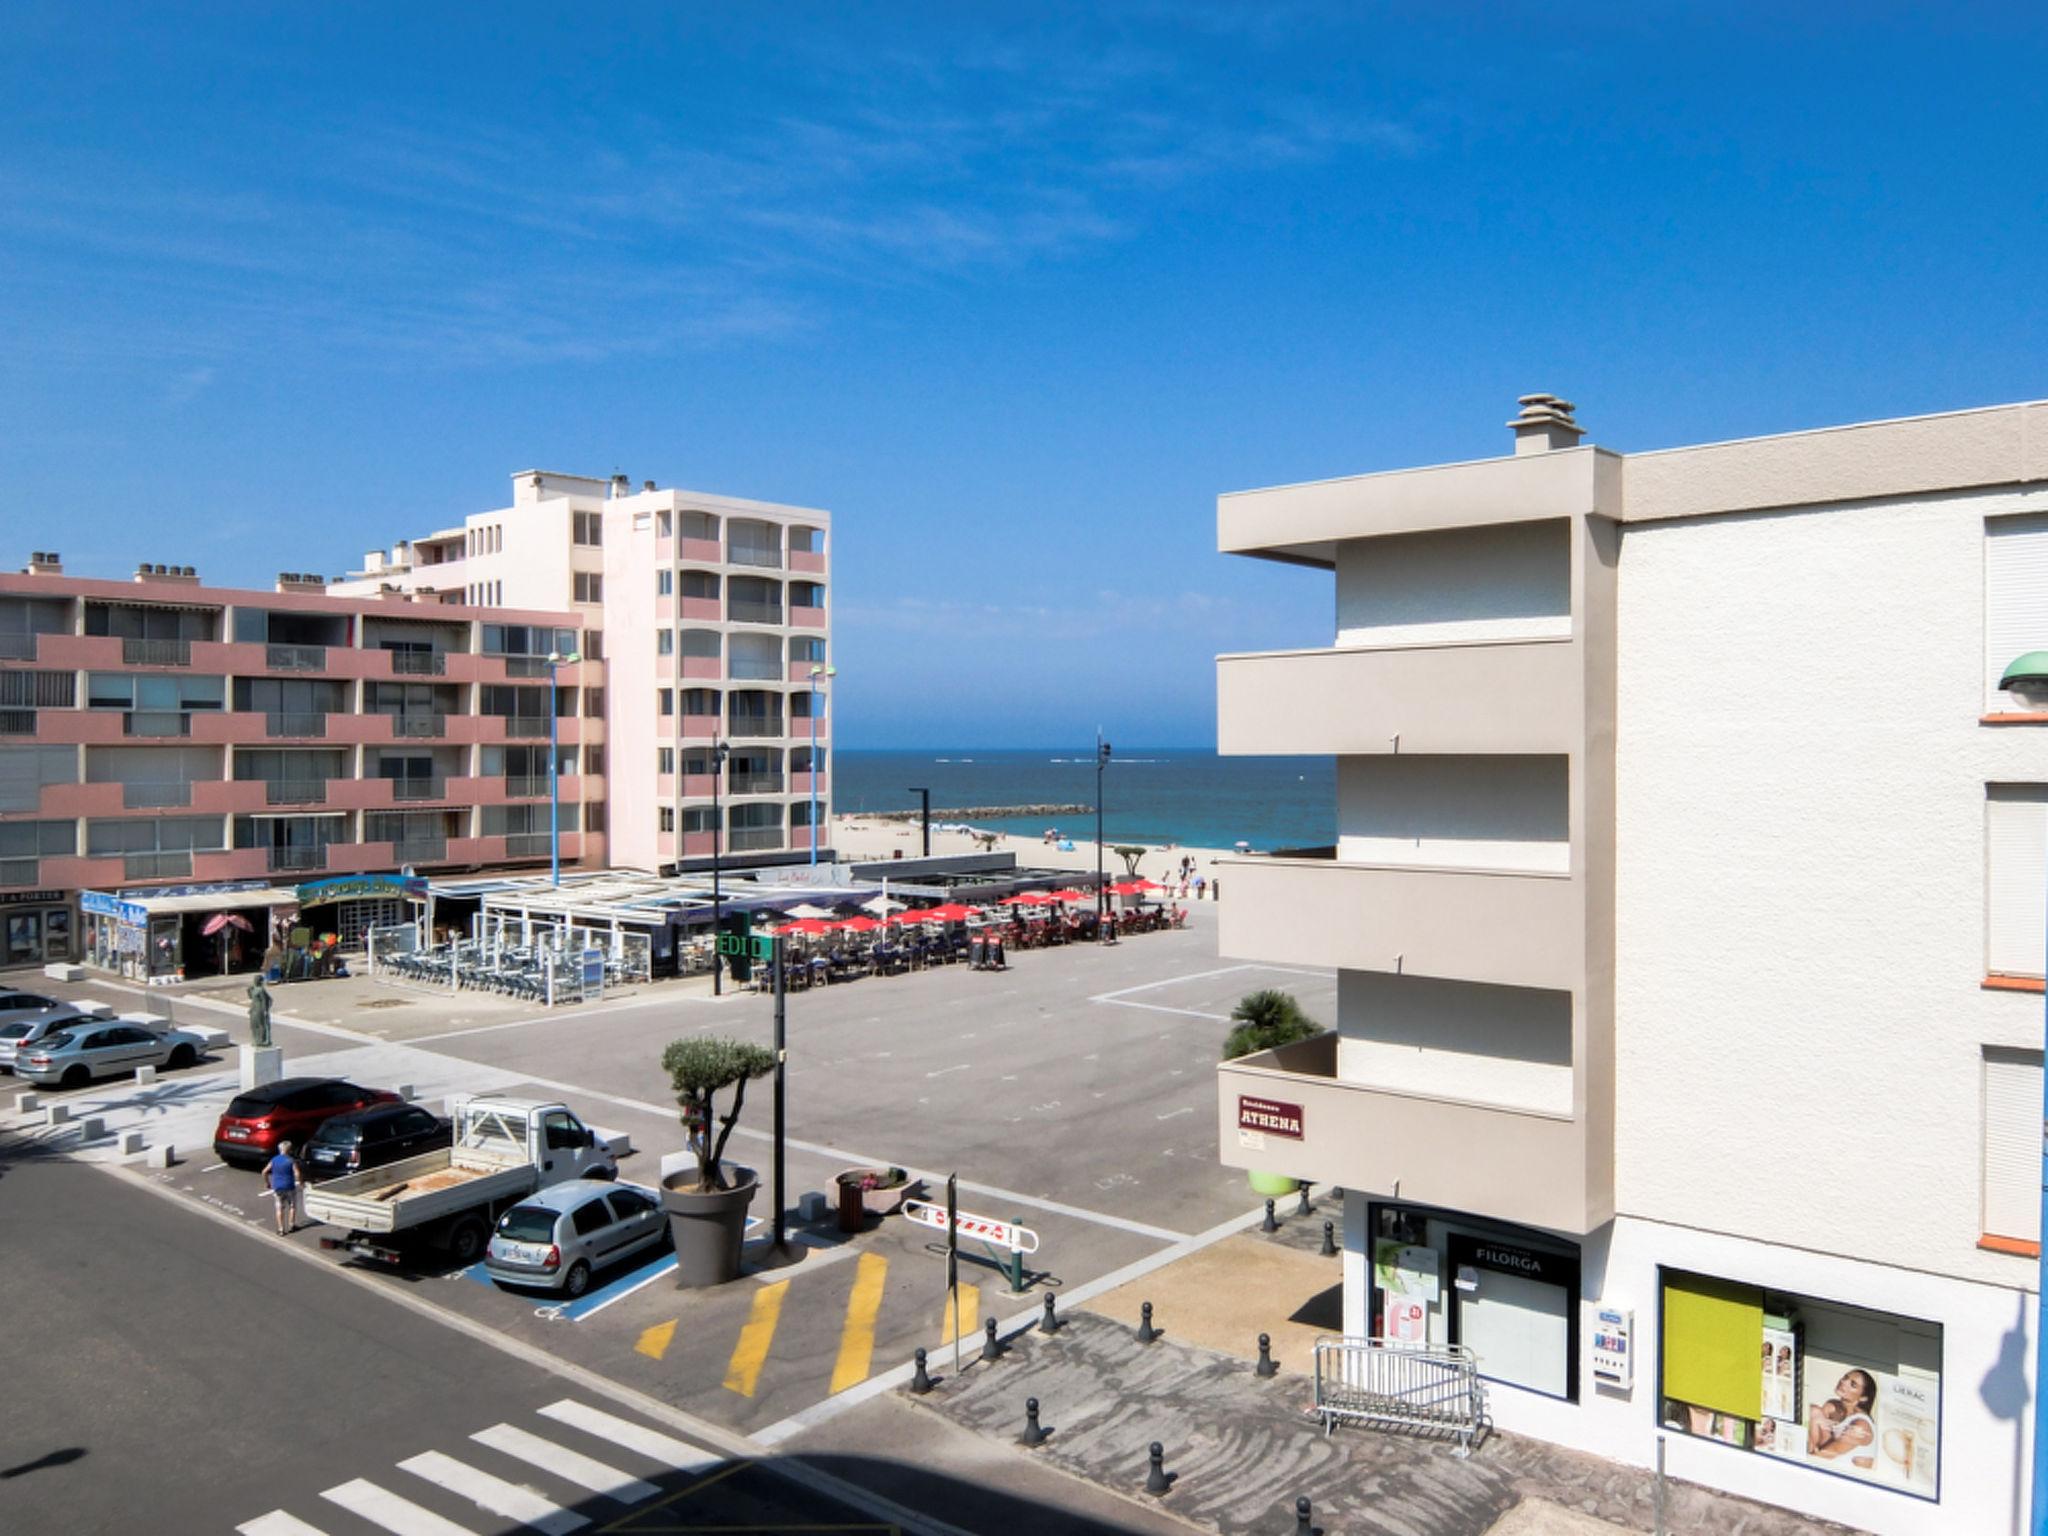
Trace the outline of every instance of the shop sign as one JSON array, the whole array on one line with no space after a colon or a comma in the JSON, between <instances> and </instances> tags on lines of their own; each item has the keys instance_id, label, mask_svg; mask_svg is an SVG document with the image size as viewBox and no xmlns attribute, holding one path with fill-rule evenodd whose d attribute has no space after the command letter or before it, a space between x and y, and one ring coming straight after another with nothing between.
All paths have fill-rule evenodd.
<instances>
[{"instance_id":1,"label":"shop sign","mask_svg":"<svg viewBox=\"0 0 2048 1536\"><path fill-rule=\"evenodd\" d=\"M1575 1258L1531 1249L1493 1239L1467 1238L1457 1245L1463 1250L1457 1257L1481 1268L1517 1275L1546 1284L1561 1286L1575 1286L1578 1278L1578 1263Z\"/></svg>"},{"instance_id":2,"label":"shop sign","mask_svg":"<svg viewBox=\"0 0 2048 1536\"><path fill-rule=\"evenodd\" d=\"M35 904L50 904L64 901L63 892L56 890L43 890L0 894L0 905Z\"/></svg>"},{"instance_id":3,"label":"shop sign","mask_svg":"<svg viewBox=\"0 0 2048 1536\"><path fill-rule=\"evenodd\" d=\"M425 899L428 883L425 879L395 875L373 874L334 877L302 883L296 889L301 906L361 899Z\"/></svg>"},{"instance_id":4,"label":"shop sign","mask_svg":"<svg viewBox=\"0 0 2048 1536\"><path fill-rule=\"evenodd\" d=\"M139 904L122 900L109 894L95 891L81 891L79 895L80 910L86 914L114 918L126 925L139 926L147 921L147 909Z\"/></svg>"},{"instance_id":5,"label":"shop sign","mask_svg":"<svg viewBox=\"0 0 2048 1536\"><path fill-rule=\"evenodd\" d=\"M1261 1136L1270 1135L1297 1141L1304 1137L1304 1114L1302 1105L1241 1094L1238 1099L1238 1128L1242 1137L1246 1133Z\"/></svg>"}]
</instances>

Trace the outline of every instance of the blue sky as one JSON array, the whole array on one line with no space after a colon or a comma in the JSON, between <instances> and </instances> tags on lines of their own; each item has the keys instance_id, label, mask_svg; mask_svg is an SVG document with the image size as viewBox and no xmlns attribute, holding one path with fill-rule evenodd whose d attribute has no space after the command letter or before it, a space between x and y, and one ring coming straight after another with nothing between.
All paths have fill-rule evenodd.
<instances>
[{"instance_id":1,"label":"blue sky","mask_svg":"<svg viewBox=\"0 0 2048 1536\"><path fill-rule=\"evenodd\" d=\"M1329 578L1214 553L1218 491L1506 451L1514 395L1543 388L1574 398L1593 441L1628 450L2044 396L2048 27L2040 6L1944 7L1932 19L1881 6L674 6L569 18L561 8L13 5L0 62L0 461L9 489L0 560L56 546L74 571L120 575L142 558L193 563L212 581L265 584L278 569L348 569L368 546L504 502L511 471L536 464L832 508L842 745L1085 744L1099 723L1119 742L1211 743L1215 652L1328 641Z\"/></svg>"}]
</instances>

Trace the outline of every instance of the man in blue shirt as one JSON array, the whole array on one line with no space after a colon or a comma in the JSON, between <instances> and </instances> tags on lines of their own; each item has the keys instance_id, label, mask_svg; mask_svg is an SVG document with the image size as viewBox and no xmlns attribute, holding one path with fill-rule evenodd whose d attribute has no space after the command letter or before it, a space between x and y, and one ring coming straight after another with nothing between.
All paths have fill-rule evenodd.
<instances>
[{"instance_id":1,"label":"man in blue shirt","mask_svg":"<svg viewBox=\"0 0 2048 1536\"><path fill-rule=\"evenodd\" d=\"M274 1199L277 1231L281 1235L289 1235L296 1230L296 1215L300 1176L299 1166L292 1156L293 1144L288 1140L280 1143L278 1153L267 1164L265 1170L266 1183Z\"/></svg>"}]
</instances>

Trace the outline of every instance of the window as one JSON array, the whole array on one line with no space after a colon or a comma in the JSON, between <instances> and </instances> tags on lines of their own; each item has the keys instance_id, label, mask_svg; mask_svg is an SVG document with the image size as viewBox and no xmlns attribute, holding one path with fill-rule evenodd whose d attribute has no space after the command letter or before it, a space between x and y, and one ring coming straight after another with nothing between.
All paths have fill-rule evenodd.
<instances>
[{"instance_id":1,"label":"window","mask_svg":"<svg viewBox=\"0 0 2048 1536\"><path fill-rule=\"evenodd\" d=\"M662 833L673 833L675 829L675 813L674 808L665 806L658 809L658 830Z\"/></svg>"},{"instance_id":2,"label":"window","mask_svg":"<svg viewBox=\"0 0 2048 1536\"><path fill-rule=\"evenodd\" d=\"M28 859L51 856L70 856L76 853L76 820L0 823L0 859Z\"/></svg>"},{"instance_id":3,"label":"window","mask_svg":"<svg viewBox=\"0 0 2048 1536\"><path fill-rule=\"evenodd\" d=\"M0 708L73 707L76 702L76 674L68 671L0 670Z\"/></svg>"},{"instance_id":4,"label":"window","mask_svg":"<svg viewBox=\"0 0 2048 1536\"><path fill-rule=\"evenodd\" d=\"M583 633L583 640L581 654L585 660L603 660L603 631L599 629L586 629Z\"/></svg>"},{"instance_id":5,"label":"window","mask_svg":"<svg viewBox=\"0 0 2048 1536\"><path fill-rule=\"evenodd\" d=\"M822 664L826 659L826 644L822 638L810 637L799 637L790 639L790 658L793 663Z\"/></svg>"},{"instance_id":6,"label":"window","mask_svg":"<svg viewBox=\"0 0 2048 1536\"><path fill-rule=\"evenodd\" d=\"M671 511L666 509L657 511L656 518L656 533L658 538L667 538L672 536L673 526L673 515Z\"/></svg>"},{"instance_id":7,"label":"window","mask_svg":"<svg viewBox=\"0 0 2048 1536\"><path fill-rule=\"evenodd\" d=\"M607 829L606 803L602 801L586 801L583 807L583 830L587 833L603 834Z\"/></svg>"},{"instance_id":8,"label":"window","mask_svg":"<svg viewBox=\"0 0 2048 1536\"><path fill-rule=\"evenodd\" d=\"M584 706L583 713L586 718L602 718L604 711L604 689L600 687L586 687L584 691Z\"/></svg>"},{"instance_id":9,"label":"window","mask_svg":"<svg viewBox=\"0 0 2048 1536\"><path fill-rule=\"evenodd\" d=\"M661 569L656 572L657 590L657 596L670 596L673 592L673 580L674 572L670 569Z\"/></svg>"},{"instance_id":10,"label":"window","mask_svg":"<svg viewBox=\"0 0 2048 1536\"><path fill-rule=\"evenodd\" d=\"M603 746L598 745L589 745L584 750L585 775L593 777L601 777L605 770L605 759Z\"/></svg>"},{"instance_id":11,"label":"window","mask_svg":"<svg viewBox=\"0 0 2048 1536\"><path fill-rule=\"evenodd\" d=\"M652 1202L636 1191L627 1189L617 1189L607 1197L618 1219L622 1221L635 1219L651 1213L655 1208Z\"/></svg>"},{"instance_id":12,"label":"window","mask_svg":"<svg viewBox=\"0 0 2048 1536\"><path fill-rule=\"evenodd\" d=\"M601 1197L587 1202L574 1211L572 1221L576 1235L580 1237L591 1236L611 1224L612 1219L608 1208ZM550 1145L554 1146L552 1129L550 1135Z\"/></svg>"},{"instance_id":13,"label":"window","mask_svg":"<svg viewBox=\"0 0 2048 1536\"><path fill-rule=\"evenodd\" d=\"M2048 648L2048 514L1986 520L1985 573L1986 708L1990 712L2011 712L2026 708L1997 687L2005 667L2022 654Z\"/></svg>"},{"instance_id":14,"label":"window","mask_svg":"<svg viewBox=\"0 0 2048 1536\"><path fill-rule=\"evenodd\" d=\"M666 689L657 689L657 711L660 716L668 717L674 714L674 694L672 690Z\"/></svg>"},{"instance_id":15,"label":"window","mask_svg":"<svg viewBox=\"0 0 2048 1536\"><path fill-rule=\"evenodd\" d=\"M657 772L665 776L674 774L675 754L673 748L665 746L657 748Z\"/></svg>"},{"instance_id":16,"label":"window","mask_svg":"<svg viewBox=\"0 0 2048 1536\"><path fill-rule=\"evenodd\" d=\"M602 514L598 512L577 511L573 515L573 543L586 546L600 546L602 542Z\"/></svg>"},{"instance_id":17,"label":"window","mask_svg":"<svg viewBox=\"0 0 2048 1536\"><path fill-rule=\"evenodd\" d=\"M1981 1229L1984 1235L2037 1246L2040 1238L2041 1146L2043 1114L2043 1054L2037 1050L1985 1047L1982 1062L1982 1107L1983 1121Z\"/></svg>"},{"instance_id":18,"label":"window","mask_svg":"<svg viewBox=\"0 0 2048 1536\"><path fill-rule=\"evenodd\" d=\"M35 811L39 805L42 788L47 785L74 783L78 779L77 750L70 746L24 746L0 748L0 811Z\"/></svg>"},{"instance_id":19,"label":"window","mask_svg":"<svg viewBox=\"0 0 2048 1536\"><path fill-rule=\"evenodd\" d=\"M543 1121L546 1147L550 1150L573 1150L588 1144L579 1123L568 1112L556 1111L545 1115Z\"/></svg>"},{"instance_id":20,"label":"window","mask_svg":"<svg viewBox=\"0 0 2048 1536\"><path fill-rule=\"evenodd\" d=\"M674 653L675 634L673 630L663 627L657 634L657 655L662 656L668 656Z\"/></svg>"},{"instance_id":21,"label":"window","mask_svg":"<svg viewBox=\"0 0 2048 1536\"><path fill-rule=\"evenodd\" d=\"M685 807L683 824L685 832L696 833L708 833L716 830L716 822L712 807L708 806Z\"/></svg>"},{"instance_id":22,"label":"window","mask_svg":"<svg viewBox=\"0 0 2048 1536\"><path fill-rule=\"evenodd\" d=\"M574 574L574 601L581 603L597 603L602 601L602 577L600 573L578 572Z\"/></svg>"},{"instance_id":23,"label":"window","mask_svg":"<svg viewBox=\"0 0 2048 1536\"><path fill-rule=\"evenodd\" d=\"M2044 930L2048 930L2048 896L2044 896L2044 882L2048 882L2048 785L1992 785L1987 788L1986 825L1986 971L1990 976L2043 977Z\"/></svg>"}]
</instances>

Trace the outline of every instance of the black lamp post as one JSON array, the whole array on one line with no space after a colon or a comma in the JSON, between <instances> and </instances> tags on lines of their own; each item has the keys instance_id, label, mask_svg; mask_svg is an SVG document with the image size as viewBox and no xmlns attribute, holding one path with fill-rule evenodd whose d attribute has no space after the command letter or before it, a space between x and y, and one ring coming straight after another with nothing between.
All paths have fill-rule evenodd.
<instances>
[{"instance_id":1,"label":"black lamp post","mask_svg":"<svg viewBox=\"0 0 2048 1536\"><path fill-rule=\"evenodd\" d=\"M930 858L930 789L926 787L914 787L909 787L909 792L918 794L921 798L922 853L925 858Z\"/></svg>"},{"instance_id":2,"label":"black lamp post","mask_svg":"<svg viewBox=\"0 0 2048 1536\"><path fill-rule=\"evenodd\" d=\"M1103 773L1112 757L1112 746L1098 731L1096 760L1097 776L1096 796L1097 848L1097 869L1098 943L1106 939L1107 895L1104 874L1103 785Z\"/></svg>"},{"instance_id":3,"label":"black lamp post","mask_svg":"<svg viewBox=\"0 0 2048 1536\"><path fill-rule=\"evenodd\" d=\"M714 819L713 870L714 930L714 996L721 996L724 958L717 950L722 931L721 853L723 825L720 792L724 768L730 750L727 743L720 739L714 741L712 749Z\"/></svg>"}]
</instances>

